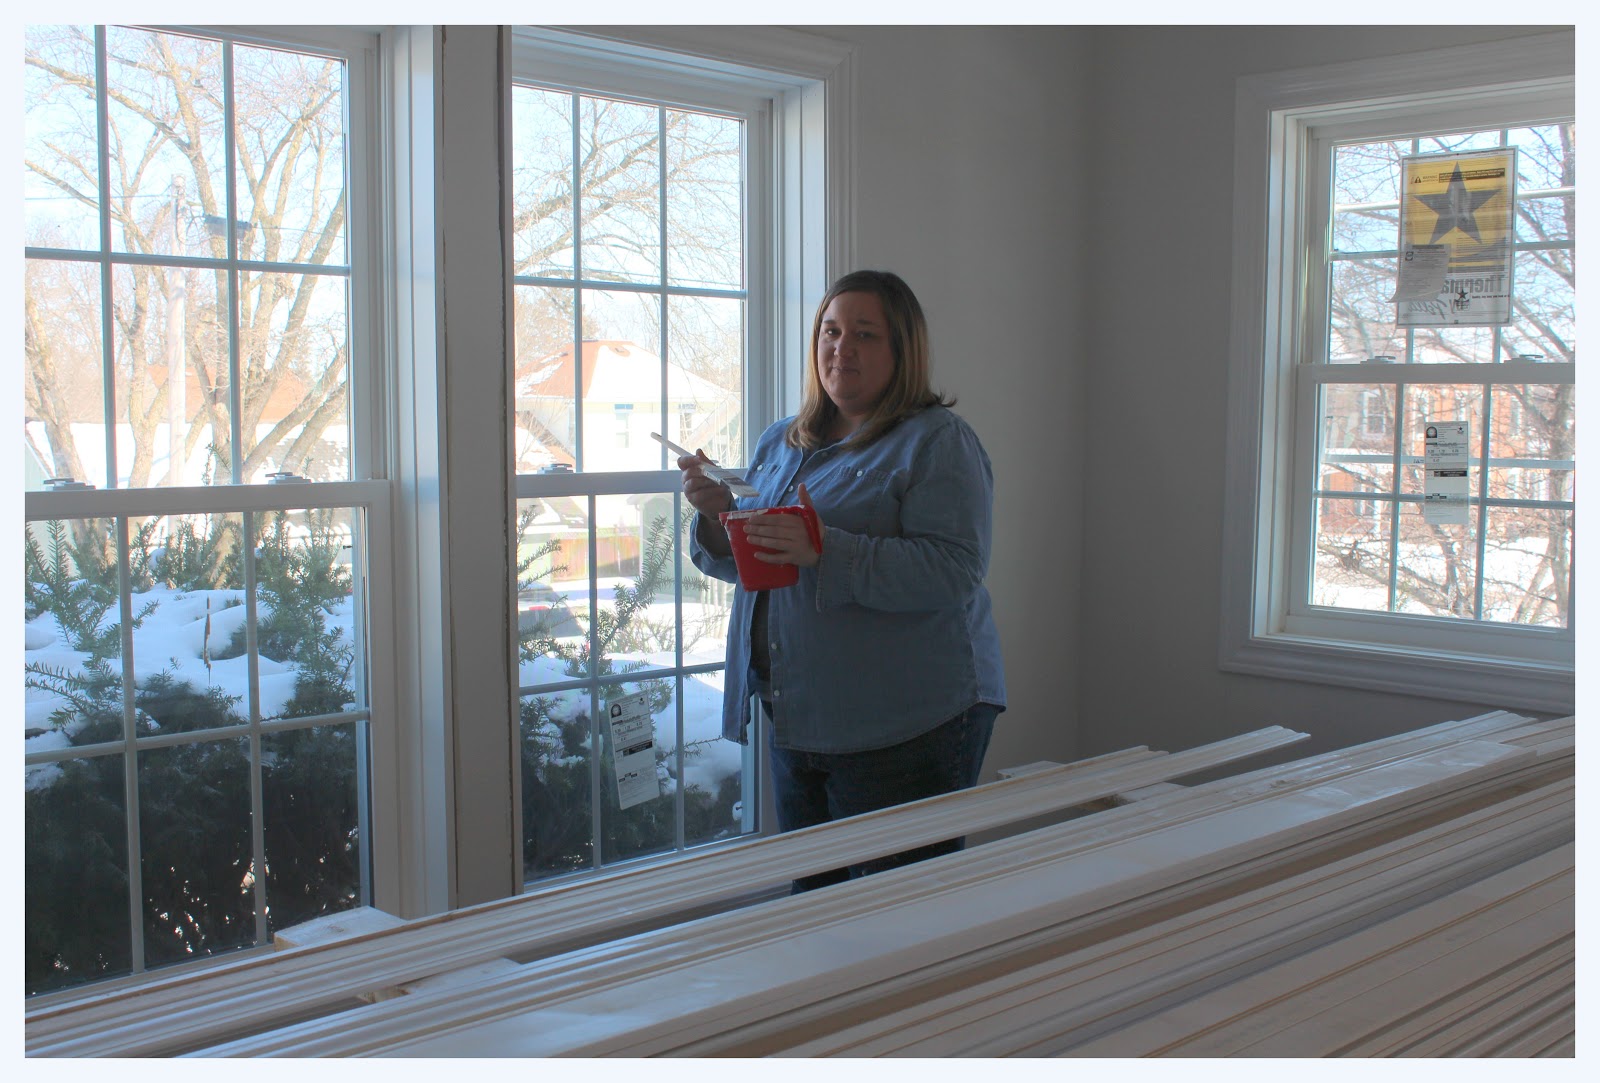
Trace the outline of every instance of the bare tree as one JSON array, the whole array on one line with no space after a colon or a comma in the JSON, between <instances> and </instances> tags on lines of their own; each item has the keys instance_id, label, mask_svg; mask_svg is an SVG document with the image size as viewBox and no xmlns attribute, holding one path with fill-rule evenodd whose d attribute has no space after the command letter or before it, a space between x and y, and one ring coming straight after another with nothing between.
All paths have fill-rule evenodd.
<instances>
[{"instance_id":1,"label":"bare tree","mask_svg":"<svg viewBox=\"0 0 1600 1083\"><path fill-rule=\"evenodd\" d=\"M131 428L130 461L118 464L134 486L151 484L158 452L156 429L164 421L177 421L179 462L187 462L202 440L210 441L210 461L225 478L233 460L233 382L229 341L232 329L238 357L237 390L241 477L249 479L269 463L299 468L329 428L346 416L349 353L344 277L346 204L342 123L343 65L330 59L244 46L234 48L234 161L227 160L222 42L176 34L111 27L107 34L107 190L113 249L137 258L117 265L112 284L116 421ZM33 27L28 31L29 106L45 133L29 141L24 165L29 174L92 220L101 204L93 33L80 27ZM27 342L30 378L44 384L60 377L64 342L85 349L70 327L82 314L65 311L31 288L36 315ZM41 394L30 399L30 411L43 422L53 459L63 466L81 462L67 422L94 413L94 403ZM230 232L240 260L295 265L288 269L246 262L237 273L237 302L232 302L228 267L174 266L137 257L227 257ZM234 214L228 213L227 178L231 167L237 180ZM189 401L186 371L198 387L197 401ZM181 466L170 464L166 481L181 480Z\"/></svg>"}]
</instances>

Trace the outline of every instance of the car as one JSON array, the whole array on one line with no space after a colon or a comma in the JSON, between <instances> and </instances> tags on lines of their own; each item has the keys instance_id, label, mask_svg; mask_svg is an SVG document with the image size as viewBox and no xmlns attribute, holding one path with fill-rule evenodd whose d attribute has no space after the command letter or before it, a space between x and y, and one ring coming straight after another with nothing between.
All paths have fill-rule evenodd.
<instances>
[{"instance_id":1,"label":"car","mask_svg":"<svg viewBox=\"0 0 1600 1083\"><path fill-rule=\"evenodd\" d=\"M572 464L563 462L553 462L541 468L536 472L543 474L573 473L574 469Z\"/></svg>"},{"instance_id":2,"label":"car","mask_svg":"<svg viewBox=\"0 0 1600 1083\"><path fill-rule=\"evenodd\" d=\"M523 586L518 592L518 629L520 633L539 632L557 638L563 638L584 635L583 629L569 608L564 596L545 583L533 582Z\"/></svg>"}]
</instances>

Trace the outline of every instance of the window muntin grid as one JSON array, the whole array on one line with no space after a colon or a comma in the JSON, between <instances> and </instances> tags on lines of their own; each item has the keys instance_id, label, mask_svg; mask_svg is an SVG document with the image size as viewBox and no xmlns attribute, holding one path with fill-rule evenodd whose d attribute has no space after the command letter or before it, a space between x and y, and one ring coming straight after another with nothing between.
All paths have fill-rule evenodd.
<instances>
[{"instance_id":1,"label":"window muntin grid","mask_svg":"<svg viewBox=\"0 0 1600 1083\"><path fill-rule=\"evenodd\" d=\"M1300 414L1317 436L1306 551L1299 560L1291 619L1317 612L1378 613L1570 631L1573 529L1575 331L1574 308L1575 127L1571 121L1374 141L1327 142L1329 186L1322 336L1312 336L1317 355L1300 367ZM1519 147L1514 320L1509 327L1399 328L1393 311L1400 155L1498 146ZM1449 528L1426 523L1421 515L1422 422L1455 417L1471 420L1474 442L1469 525Z\"/></svg>"},{"instance_id":2,"label":"window muntin grid","mask_svg":"<svg viewBox=\"0 0 1600 1083\"><path fill-rule=\"evenodd\" d=\"M337 57L213 36L138 27L28 27L24 155L28 360L25 437L32 489L48 478L70 477L103 488L262 482L281 470L322 480L351 478L348 64Z\"/></svg>"},{"instance_id":3,"label":"window muntin grid","mask_svg":"<svg viewBox=\"0 0 1600 1083\"><path fill-rule=\"evenodd\" d=\"M48 559L49 531L67 523L76 548L53 579L28 571L29 708L25 731L31 904L93 867L116 874L110 915L80 901L56 909L95 926L64 955L62 925L28 919L30 993L266 943L273 930L372 899L369 814L368 535L389 517L385 484L353 481L351 369L354 273L351 100L366 62L350 33L305 46L199 31L37 26L28 28L25 175L29 422L28 537ZM171 167L158 184L117 157L141 130L152 143L167 138L148 117L174 107L178 71L201 71L188 90L206 96L186 155L158 145L143 160ZM54 775L92 776L78 799L47 807L33 799ZM162 361L183 360L187 408L171 409ZM71 355L66 369L45 372L42 332L55 329ZM326 482L313 486L254 486L280 468ZM70 611L71 634L35 603L41 591ZM62 149L78 154L76 174L39 168ZM135 59L143 55L159 76L140 99ZM38 187L79 209L65 216L48 212ZM72 847L92 840L100 863L72 859ZM140 411L159 418L154 431L135 431ZM51 417L34 408L52 399L69 405ZM172 456L173 436L192 446Z\"/></svg>"},{"instance_id":4,"label":"window muntin grid","mask_svg":"<svg viewBox=\"0 0 1600 1083\"><path fill-rule=\"evenodd\" d=\"M718 737L728 586L702 577L688 560L687 522L673 457L647 434L657 432L729 463L743 458L747 315L746 250L748 120L738 115L521 83L513 88L513 186L516 365L513 417L518 482L518 636L520 643L524 875L533 879L686 848L753 829L750 773L742 750ZM652 695L662 797L619 810L602 720L608 699L642 689Z\"/></svg>"}]
</instances>

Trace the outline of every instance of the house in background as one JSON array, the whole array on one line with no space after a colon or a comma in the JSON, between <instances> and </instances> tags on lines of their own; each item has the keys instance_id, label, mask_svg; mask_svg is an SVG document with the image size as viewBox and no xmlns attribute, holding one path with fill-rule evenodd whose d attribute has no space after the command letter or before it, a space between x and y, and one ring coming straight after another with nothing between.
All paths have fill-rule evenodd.
<instances>
[{"instance_id":1,"label":"house in background","mask_svg":"<svg viewBox=\"0 0 1600 1083\"><path fill-rule=\"evenodd\" d=\"M519 366L515 381L518 472L575 467L580 436L575 403L581 403L584 471L610 471L660 469L662 448L648 434L657 432L688 448L703 448L712 459L735 463L742 454L741 389L725 387L670 360L665 366L667 431L662 431L660 390L663 380L663 362L655 352L632 341L616 339L584 339L576 365L572 347Z\"/></svg>"}]
</instances>

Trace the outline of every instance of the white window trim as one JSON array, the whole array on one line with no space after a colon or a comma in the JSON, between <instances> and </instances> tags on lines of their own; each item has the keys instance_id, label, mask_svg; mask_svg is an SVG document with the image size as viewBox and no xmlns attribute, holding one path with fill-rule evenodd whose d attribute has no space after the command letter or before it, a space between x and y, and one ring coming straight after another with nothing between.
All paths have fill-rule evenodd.
<instances>
[{"instance_id":1,"label":"white window trim","mask_svg":"<svg viewBox=\"0 0 1600 1083\"><path fill-rule=\"evenodd\" d=\"M1228 671L1560 713L1574 710L1574 670L1570 650L1563 661L1510 660L1485 654L1483 628L1450 645L1380 646L1291 633L1287 628L1289 551L1292 529L1296 384L1293 349L1306 308L1296 291L1297 261L1308 201L1301 163L1312 126L1336 124L1343 113L1414 112L1419 100L1448 91L1492 101L1512 86L1570 87L1575 69L1574 34L1569 31L1448 49L1242 78L1236 95L1233 300L1231 328L1219 666ZM1351 621L1396 620L1352 615Z\"/></svg>"}]
</instances>

